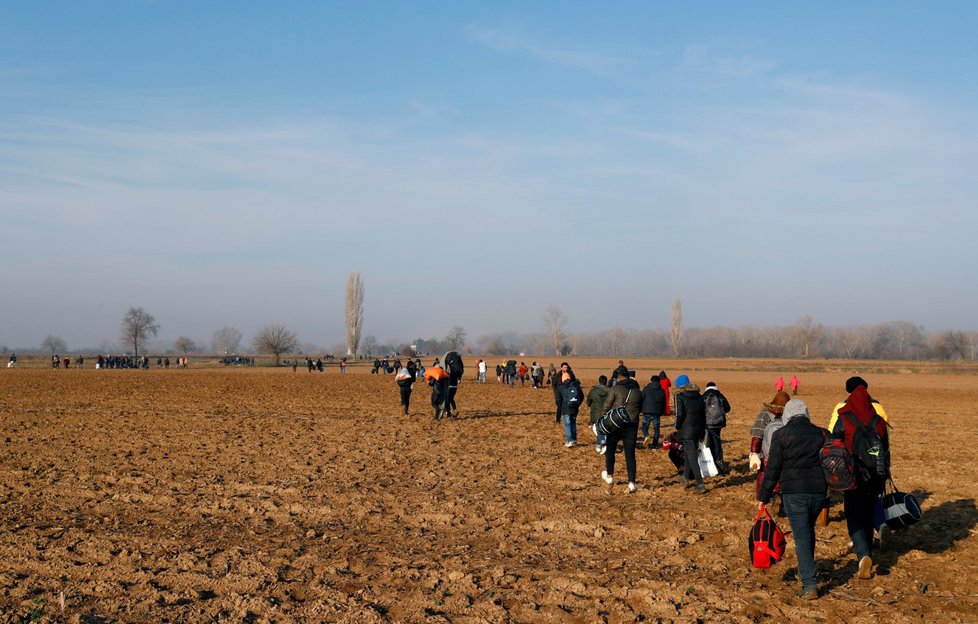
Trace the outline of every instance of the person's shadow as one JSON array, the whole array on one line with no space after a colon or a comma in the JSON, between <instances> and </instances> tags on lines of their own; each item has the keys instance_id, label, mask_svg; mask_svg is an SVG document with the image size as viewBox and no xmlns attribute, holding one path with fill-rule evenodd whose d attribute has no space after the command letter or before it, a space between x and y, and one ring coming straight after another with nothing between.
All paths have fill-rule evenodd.
<instances>
[{"instance_id":1,"label":"person's shadow","mask_svg":"<svg viewBox=\"0 0 978 624\"><path fill-rule=\"evenodd\" d=\"M886 575L898 562L901 556L914 550L920 550L929 554L939 554L950 550L957 542L969 538L973 530L978 524L978 509L975 499L969 498L945 502L933 508L923 508L923 502L932 496L927 491L914 491L913 494L922 505L922 517L920 521L911 526L893 530L889 546L886 551L874 550L873 556L877 574ZM827 588L842 586L855 576L858 570L857 562L851 556L851 551L832 561L833 573ZM840 561L846 561L845 566L839 567Z\"/></svg>"},{"instance_id":2,"label":"person's shadow","mask_svg":"<svg viewBox=\"0 0 978 624\"><path fill-rule=\"evenodd\" d=\"M939 554L950 550L957 542L969 538L974 529L978 524L978 507L974 498L969 498L952 501L947 501L933 508L923 510L921 521L911 526L895 530L890 541L891 545L887 551L879 552L878 573L885 574L898 563L901 556L913 550L920 550L929 554ZM928 493L914 491L914 495L921 504L928 498Z\"/></svg>"}]
</instances>

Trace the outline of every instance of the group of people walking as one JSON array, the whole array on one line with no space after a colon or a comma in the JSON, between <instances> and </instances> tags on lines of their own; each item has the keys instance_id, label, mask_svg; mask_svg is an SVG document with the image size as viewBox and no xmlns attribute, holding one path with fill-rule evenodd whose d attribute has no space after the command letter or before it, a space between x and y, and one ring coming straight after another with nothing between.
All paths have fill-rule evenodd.
<instances>
[{"instance_id":1,"label":"group of people walking","mask_svg":"<svg viewBox=\"0 0 978 624\"><path fill-rule=\"evenodd\" d=\"M829 437L840 440L853 459L856 487L843 492L844 510L848 532L857 561L857 577L864 579L872 578L874 537L878 530L881 549L888 541L889 529L883 522L877 526L876 510L890 472L888 425L884 408L868 394L868 382L857 376L846 380L847 398L835 406L826 430L814 424L804 401L792 398L780 390L758 415L751 429L750 469L757 473L757 494L759 510L779 496L793 533L798 564L798 577L803 585L797 595L807 599L818 599L815 562L815 527L820 516L826 516L829 503L828 486L821 460L822 449ZM875 440L872 452L874 465L865 466L865 440Z\"/></svg>"},{"instance_id":2,"label":"group of people walking","mask_svg":"<svg viewBox=\"0 0 978 624\"><path fill-rule=\"evenodd\" d=\"M756 474L755 486L759 509L779 497L794 536L802 598L814 599L819 596L815 572L815 528L818 516L826 516L830 498L820 453L829 438L839 439L858 466L867 437L877 442L872 453L878 465L856 472L856 487L843 493L845 519L856 557L858 578L872 578L874 535L878 530L881 547L888 541L889 530L884 523L877 526L877 507L889 474L888 422L883 407L868 394L868 383L859 376L846 380L847 398L835 406L826 430L813 423L805 402L779 390L759 413L750 429L749 469ZM581 385L567 361L561 365L555 392L557 420L563 423L566 448L577 445L576 417L582 403L590 407L590 422L595 435L596 451L605 457L601 478L608 485L615 483L616 451L620 445L625 460L628 493L637 492L636 447L660 448L660 417L669 412L670 404L663 383L665 372L653 376L642 390L623 362L613 371L611 382L603 374L581 402ZM685 375L679 375L673 383L672 398L675 414L675 433L670 435L680 443L684 456L678 480L695 493L707 493L697 451L701 443L709 449L719 475L731 472L724 459L721 434L732 406L714 382L708 382L703 391ZM629 418L625 426L604 436L596 425L603 416L621 406ZM800 382L793 375L789 387L796 393ZM642 429L642 443L637 442L640 425Z\"/></svg>"}]
</instances>

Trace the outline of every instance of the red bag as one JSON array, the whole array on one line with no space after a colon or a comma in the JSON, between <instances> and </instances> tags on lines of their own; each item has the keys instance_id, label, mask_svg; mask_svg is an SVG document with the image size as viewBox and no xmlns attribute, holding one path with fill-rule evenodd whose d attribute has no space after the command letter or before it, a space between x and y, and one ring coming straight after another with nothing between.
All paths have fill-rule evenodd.
<instances>
[{"instance_id":1,"label":"red bag","mask_svg":"<svg viewBox=\"0 0 978 624\"><path fill-rule=\"evenodd\" d=\"M749 536L749 545L751 561L755 568L769 568L775 563L781 560L784 554L786 543L784 534L773 519L765 506L759 510Z\"/></svg>"}]
</instances>

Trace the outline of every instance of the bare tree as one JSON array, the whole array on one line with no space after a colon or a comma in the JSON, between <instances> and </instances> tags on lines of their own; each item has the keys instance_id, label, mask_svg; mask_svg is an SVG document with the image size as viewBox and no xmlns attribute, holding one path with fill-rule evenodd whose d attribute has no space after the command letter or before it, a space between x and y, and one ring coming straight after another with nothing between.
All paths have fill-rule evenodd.
<instances>
[{"instance_id":1,"label":"bare tree","mask_svg":"<svg viewBox=\"0 0 978 624\"><path fill-rule=\"evenodd\" d=\"M453 350L457 351L462 349L464 347L467 336L466 330L459 326L455 326L447 333L445 340L449 350Z\"/></svg>"},{"instance_id":2,"label":"bare tree","mask_svg":"<svg viewBox=\"0 0 978 624\"><path fill-rule=\"evenodd\" d=\"M223 327L214 333L212 339L212 345L215 353L226 355L237 352L242 338L241 332L235 328L231 327Z\"/></svg>"},{"instance_id":3,"label":"bare tree","mask_svg":"<svg viewBox=\"0 0 978 624\"><path fill-rule=\"evenodd\" d=\"M549 329L551 340L555 355L562 356L562 348L564 340L564 329L568 321L567 317L556 305L552 305L547 308L545 316L545 321Z\"/></svg>"},{"instance_id":4,"label":"bare tree","mask_svg":"<svg viewBox=\"0 0 978 624\"><path fill-rule=\"evenodd\" d=\"M41 343L41 348L53 355L57 353L63 353L67 351L67 346L65 342L61 337L52 335L47 335Z\"/></svg>"},{"instance_id":5,"label":"bare tree","mask_svg":"<svg viewBox=\"0 0 978 624\"><path fill-rule=\"evenodd\" d=\"M674 357L679 357L681 352L682 328L682 304L681 299L676 299L673 303L672 319L671 326L671 339Z\"/></svg>"},{"instance_id":6,"label":"bare tree","mask_svg":"<svg viewBox=\"0 0 978 624\"><path fill-rule=\"evenodd\" d=\"M363 308L364 286L359 272L353 272L349 276L346 288L345 315L348 352L352 355L357 355L360 341L363 323Z\"/></svg>"},{"instance_id":7,"label":"bare tree","mask_svg":"<svg viewBox=\"0 0 978 624\"><path fill-rule=\"evenodd\" d=\"M198 348L195 342L187 336L180 336L174 340L174 348L176 351L185 355L191 353L196 352Z\"/></svg>"},{"instance_id":8,"label":"bare tree","mask_svg":"<svg viewBox=\"0 0 978 624\"><path fill-rule=\"evenodd\" d=\"M260 329L253 340L253 345L256 351L260 353L270 353L275 355L275 362L277 366L280 362L280 354L293 352L297 349L299 342L296 334L280 324L275 324L266 326Z\"/></svg>"},{"instance_id":9,"label":"bare tree","mask_svg":"<svg viewBox=\"0 0 978 624\"><path fill-rule=\"evenodd\" d=\"M969 345L967 336L962 331L946 330L935 336L933 349L936 356L941 359L968 359Z\"/></svg>"},{"instance_id":10,"label":"bare tree","mask_svg":"<svg viewBox=\"0 0 978 624\"><path fill-rule=\"evenodd\" d=\"M138 357L139 353L139 346L144 343L151 336L156 336L159 330L160 326L155 322L155 318L140 307L131 307L124 316L122 322L122 343L133 347L134 356Z\"/></svg>"},{"instance_id":11,"label":"bare tree","mask_svg":"<svg viewBox=\"0 0 978 624\"><path fill-rule=\"evenodd\" d=\"M810 348L818 339L821 336L823 329L821 325L814 322L811 316L807 315L798 320L794 327L794 338L803 356L808 357L810 353Z\"/></svg>"}]
</instances>

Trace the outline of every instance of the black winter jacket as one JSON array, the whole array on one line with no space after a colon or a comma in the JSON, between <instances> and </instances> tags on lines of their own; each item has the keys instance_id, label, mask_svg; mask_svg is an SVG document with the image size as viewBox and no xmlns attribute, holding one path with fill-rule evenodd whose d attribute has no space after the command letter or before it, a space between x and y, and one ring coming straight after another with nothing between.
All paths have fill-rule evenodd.
<instances>
[{"instance_id":1,"label":"black winter jacket","mask_svg":"<svg viewBox=\"0 0 978 624\"><path fill-rule=\"evenodd\" d=\"M642 391L643 402L642 400L642 414L660 415L664 413L666 397L665 393L658 382L650 382Z\"/></svg>"},{"instance_id":2,"label":"black winter jacket","mask_svg":"<svg viewBox=\"0 0 978 624\"><path fill-rule=\"evenodd\" d=\"M799 415L791 417L773 436L759 496L761 502L767 503L772 496L775 485L780 481L782 493L811 493L826 494L827 488L824 474L820 461L820 451L828 432L812 423L809 418Z\"/></svg>"},{"instance_id":3,"label":"black winter jacket","mask_svg":"<svg viewBox=\"0 0 978 624\"><path fill-rule=\"evenodd\" d=\"M584 400L584 394L579 382L576 378L558 384L556 399L558 414L565 415L576 416ZM572 387L576 388L578 401L574 402L570 401Z\"/></svg>"},{"instance_id":4,"label":"black winter jacket","mask_svg":"<svg viewBox=\"0 0 978 624\"><path fill-rule=\"evenodd\" d=\"M676 429L681 439L686 440L701 440L706 432L705 404L697 386L693 385L676 394Z\"/></svg>"}]
</instances>

